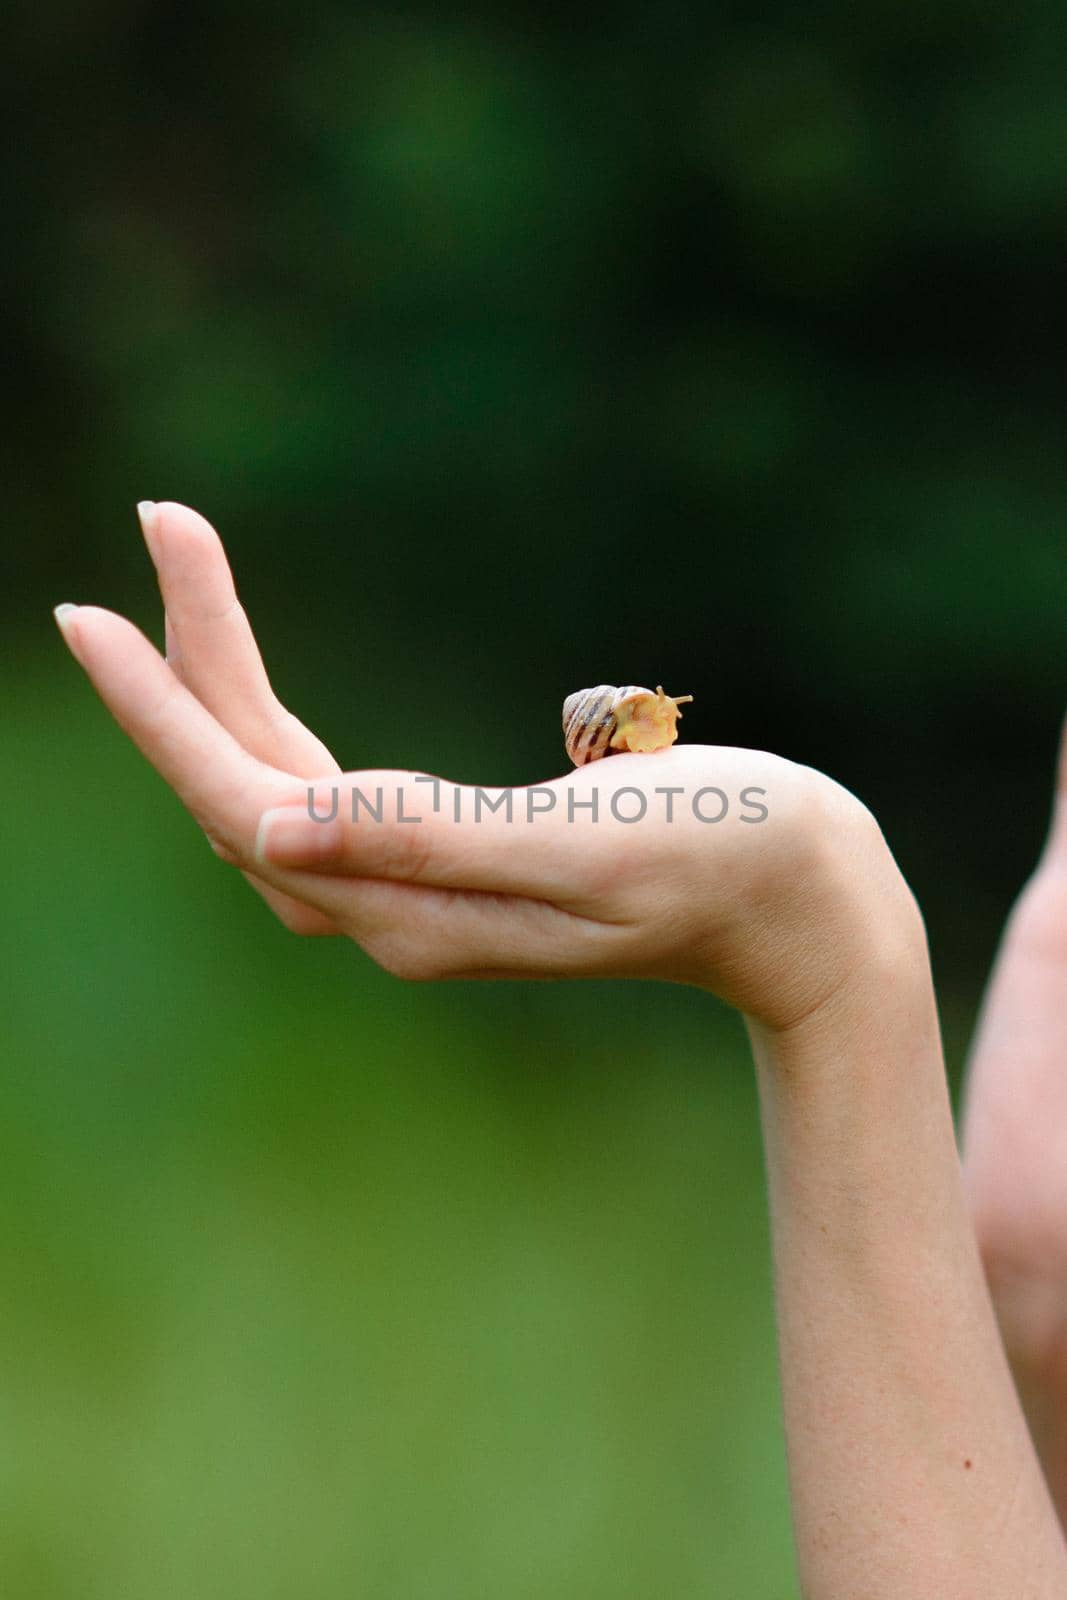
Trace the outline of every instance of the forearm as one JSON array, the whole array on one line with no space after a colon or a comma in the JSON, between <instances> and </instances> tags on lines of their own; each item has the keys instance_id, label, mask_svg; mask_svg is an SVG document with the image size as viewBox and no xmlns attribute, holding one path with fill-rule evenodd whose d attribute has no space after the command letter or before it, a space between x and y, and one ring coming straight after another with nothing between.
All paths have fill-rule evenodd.
<instances>
[{"instance_id":1,"label":"forearm","mask_svg":"<svg viewBox=\"0 0 1067 1600\"><path fill-rule=\"evenodd\" d=\"M1060 1600L1067 1591L1067 1555L1013 1387L985 1286L963 1194L924 942L916 931L870 965L825 1008L785 1035L750 1025L759 1076L774 1238L783 1397L800 1571L807 1600L1004 1599Z\"/></svg>"},{"instance_id":2,"label":"forearm","mask_svg":"<svg viewBox=\"0 0 1067 1600\"><path fill-rule=\"evenodd\" d=\"M1054 832L1045 864L1027 885L1007 926L983 1008L970 1060L964 1107L964 1176L972 1220L1005 1347L1049 1487L1062 1522L1067 1525L1067 1107L1065 1049L1064 974L1067 969L1067 875L1062 858L1063 839Z\"/></svg>"}]
</instances>

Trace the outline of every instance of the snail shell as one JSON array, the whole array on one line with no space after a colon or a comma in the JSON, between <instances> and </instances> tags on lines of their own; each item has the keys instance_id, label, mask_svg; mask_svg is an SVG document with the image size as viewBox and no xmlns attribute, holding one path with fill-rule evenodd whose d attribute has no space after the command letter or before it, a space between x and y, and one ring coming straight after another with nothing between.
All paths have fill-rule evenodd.
<instances>
[{"instance_id":1,"label":"snail shell","mask_svg":"<svg viewBox=\"0 0 1067 1600\"><path fill-rule=\"evenodd\" d=\"M668 697L661 686L654 691L637 686L598 685L572 694L565 700L563 708L563 731L567 753L574 765L580 766L620 751L651 752L668 747L676 741L679 706L692 700L693 696Z\"/></svg>"}]
</instances>

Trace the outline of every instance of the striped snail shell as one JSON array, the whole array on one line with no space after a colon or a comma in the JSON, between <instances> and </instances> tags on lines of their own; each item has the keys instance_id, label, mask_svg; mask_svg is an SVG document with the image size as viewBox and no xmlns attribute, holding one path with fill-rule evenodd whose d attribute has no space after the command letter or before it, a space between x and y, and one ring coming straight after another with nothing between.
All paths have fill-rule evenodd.
<instances>
[{"instance_id":1,"label":"striped snail shell","mask_svg":"<svg viewBox=\"0 0 1067 1600\"><path fill-rule=\"evenodd\" d=\"M580 766L621 751L652 752L668 747L676 741L679 706L692 700L693 696L668 697L661 686L654 691L637 686L600 685L570 694L563 705L563 731L567 753L574 765Z\"/></svg>"}]
</instances>

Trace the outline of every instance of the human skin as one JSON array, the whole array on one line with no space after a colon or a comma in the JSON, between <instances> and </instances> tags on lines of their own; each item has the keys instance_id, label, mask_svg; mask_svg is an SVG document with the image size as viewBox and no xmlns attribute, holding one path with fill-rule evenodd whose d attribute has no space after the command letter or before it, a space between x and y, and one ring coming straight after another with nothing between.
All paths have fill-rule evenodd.
<instances>
[{"instance_id":1,"label":"human skin","mask_svg":"<svg viewBox=\"0 0 1067 1600\"><path fill-rule=\"evenodd\" d=\"M541 816L474 814L474 797L443 782L438 812L414 773L340 772L331 755L275 701L216 535L193 511L167 503L143 517L166 608L168 663L128 621L91 605L60 611L65 640L118 721L192 812L220 855L242 869L287 924L302 933L344 933L390 971L407 978L620 976L699 985L743 1012L756 1057L771 1203L785 1421L800 1575L807 1600L1060 1600L1067 1591L1067 1553L1007 1367L976 1247L957 1158L922 919L872 816L852 795L821 774L764 752L686 744L654 755L621 755L543 785L559 802ZM351 820L345 802L331 824L308 817L309 787L322 815L331 788L372 794L379 784L422 822ZM712 826L695 818L688 797L712 784L730 795L761 788L768 817L757 825L733 815ZM609 797L624 786L648 798L647 818L628 825L611 816ZM598 790L601 817L567 812L566 793L586 801ZM656 791L669 785L684 791L670 824Z\"/></svg>"},{"instance_id":2,"label":"human skin","mask_svg":"<svg viewBox=\"0 0 1067 1600\"><path fill-rule=\"evenodd\" d=\"M968 1068L963 1119L964 1174L974 1225L1003 1336L1061 1519L1067 1525L1067 734L1062 744L1052 822L1043 853L1006 926L981 1014Z\"/></svg>"}]
</instances>

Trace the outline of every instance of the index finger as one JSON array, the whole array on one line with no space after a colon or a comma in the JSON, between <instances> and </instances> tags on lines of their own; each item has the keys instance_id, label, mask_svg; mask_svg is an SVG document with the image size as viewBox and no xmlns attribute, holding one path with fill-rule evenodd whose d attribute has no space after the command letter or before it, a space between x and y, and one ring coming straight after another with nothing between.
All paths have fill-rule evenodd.
<instances>
[{"instance_id":1,"label":"index finger","mask_svg":"<svg viewBox=\"0 0 1067 1600\"><path fill-rule=\"evenodd\" d=\"M57 610L57 620L69 646L113 716L200 823L242 861L249 861L259 817L265 807L291 797L298 780L252 757L177 678L149 640L127 618L91 605Z\"/></svg>"}]
</instances>

